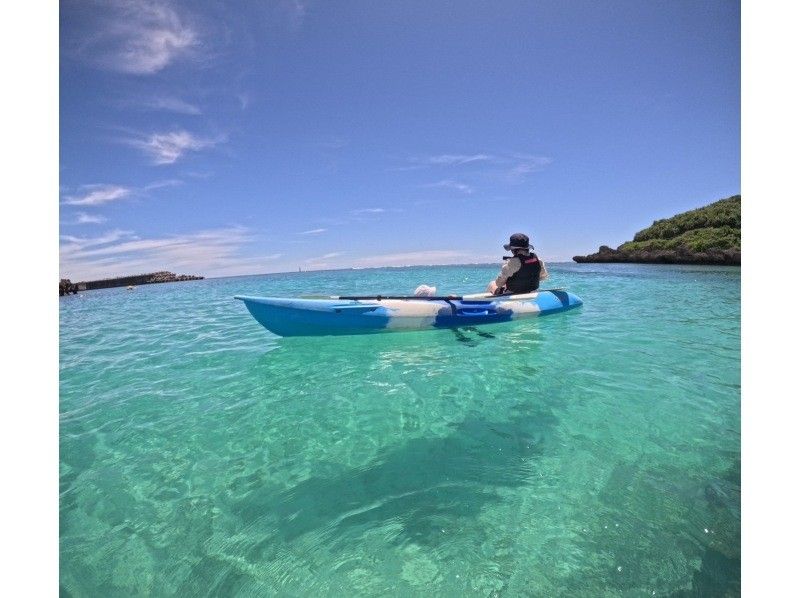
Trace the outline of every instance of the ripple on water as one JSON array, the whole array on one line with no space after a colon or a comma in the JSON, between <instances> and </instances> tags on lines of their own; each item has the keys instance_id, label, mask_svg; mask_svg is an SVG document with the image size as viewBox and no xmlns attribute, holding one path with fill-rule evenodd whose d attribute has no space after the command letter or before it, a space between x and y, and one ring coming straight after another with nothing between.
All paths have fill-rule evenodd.
<instances>
[{"instance_id":1,"label":"ripple on water","mask_svg":"<svg viewBox=\"0 0 800 598\"><path fill-rule=\"evenodd\" d=\"M60 437L61 586L72 595L566 595L735 594L738 587L739 539L739 269L564 264L551 266L552 286L566 285L586 301L582 309L538 320L481 328L482 334L448 331L324 339L280 339L259 328L233 294L286 295L409 291L422 281L450 292L468 292L493 276L495 267L426 268L309 273L223 279L90 292L60 302Z\"/></svg>"}]
</instances>

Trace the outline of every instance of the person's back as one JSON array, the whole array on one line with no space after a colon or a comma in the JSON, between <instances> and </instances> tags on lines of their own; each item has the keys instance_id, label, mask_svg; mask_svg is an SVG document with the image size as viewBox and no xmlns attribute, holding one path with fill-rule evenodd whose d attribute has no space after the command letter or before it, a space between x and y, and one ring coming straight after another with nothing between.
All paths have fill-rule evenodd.
<instances>
[{"instance_id":1,"label":"person's back","mask_svg":"<svg viewBox=\"0 0 800 598\"><path fill-rule=\"evenodd\" d=\"M508 260L510 262L513 260L519 262L518 268L506 281L505 286L506 292L515 294L531 292L538 289L541 267L541 263L535 253L528 251L515 251L513 257Z\"/></svg>"},{"instance_id":2,"label":"person's back","mask_svg":"<svg viewBox=\"0 0 800 598\"><path fill-rule=\"evenodd\" d=\"M490 285L488 291L498 295L506 293L516 294L532 292L538 289L542 273L542 263L533 251L529 243L529 239L525 234L518 233L511 235L509 244L504 245L505 250L512 250L513 256L504 258L505 262L498 277Z\"/></svg>"}]
</instances>

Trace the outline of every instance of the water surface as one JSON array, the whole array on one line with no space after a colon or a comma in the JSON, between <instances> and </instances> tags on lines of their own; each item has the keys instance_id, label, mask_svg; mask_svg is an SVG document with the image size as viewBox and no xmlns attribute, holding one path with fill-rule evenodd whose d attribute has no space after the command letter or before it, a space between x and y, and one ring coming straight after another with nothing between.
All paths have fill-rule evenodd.
<instances>
[{"instance_id":1,"label":"water surface","mask_svg":"<svg viewBox=\"0 0 800 598\"><path fill-rule=\"evenodd\" d=\"M279 339L259 326L232 295L408 293L421 283L437 286L440 293L479 292L496 273L496 266L433 267L267 275L90 291L60 300L60 547L62 594L74 596L563 596L737 595L739 590L740 478L740 269L731 268L625 265L553 265L548 286L567 286L586 303L572 312L459 332L443 330L350 337Z\"/></svg>"}]
</instances>

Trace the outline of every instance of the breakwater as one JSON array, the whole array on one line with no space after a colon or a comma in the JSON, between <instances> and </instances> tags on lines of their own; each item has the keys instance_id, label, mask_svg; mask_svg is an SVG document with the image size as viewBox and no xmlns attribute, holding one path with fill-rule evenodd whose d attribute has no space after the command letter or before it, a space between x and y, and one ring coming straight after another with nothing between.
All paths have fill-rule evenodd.
<instances>
[{"instance_id":1,"label":"breakwater","mask_svg":"<svg viewBox=\"0 0 800 598\"><path fill-rule=\"evenodd\" d=\"M59 295L63 296L71 294L77 294L78 290L83 290L85 289L80 289L78 285L73 283L68 279L61 279L59 283Z\"/></svg>"},{"instance_id":2,"label":"breakwater","mask_svg":"<svg viewBox=\"0 0 800 598\"><path fill-rule=\"evenodd\" d=\"M59 290L61 295L77 292L79 290L93 290L107 288L130 286L171 282L176 282L194 280L202 280L204 276L186 275L177 275L171 272L165 271L134 275L104 279L80 282L73 284L67 279L63 279L60 284ZM66 292L66 288L71 289Z\"/></svg>"},{"instance_id":3,"label":"breakwater","mask_svg":"<svg viewBox=\"0 0 800 598\"><path fill-rule=\"evenodd\" d=\"M204 279L202 276L184 275L177 275L173 273L165 271L106 279L104 279L84 282L86 290L90 290L133 285L139 285Z\"/></svg>"}]
</instances>

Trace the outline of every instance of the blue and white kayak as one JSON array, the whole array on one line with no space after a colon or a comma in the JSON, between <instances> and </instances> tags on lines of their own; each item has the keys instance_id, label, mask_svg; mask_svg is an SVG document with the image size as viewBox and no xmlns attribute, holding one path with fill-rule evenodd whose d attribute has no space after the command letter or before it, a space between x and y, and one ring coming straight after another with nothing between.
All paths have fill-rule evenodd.
<instances>
[{"instance_id":1,"label":"blue and white kayak","mask_svg":"<svg viewBox=\"0 0 800 598\"><path fill-rule=\"evenodd\" d=\"M497 296L485 293L460 297L401 298L387 297L355 298L337 297L317 299L234 296L244 303L251 314L263 327L280 336L311 336L348 335L470 326L504 322L565 311L582 305L582 299L562 289L548 289L525 294Z\"/></svg>"}]
</instances>

